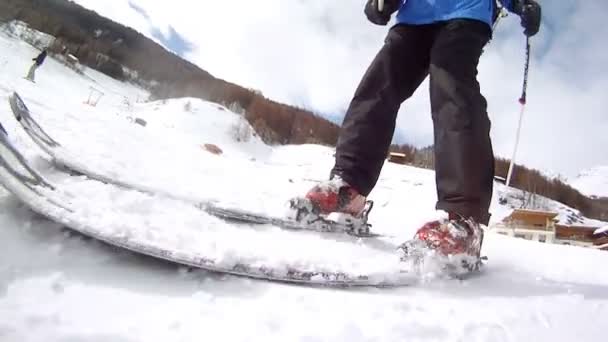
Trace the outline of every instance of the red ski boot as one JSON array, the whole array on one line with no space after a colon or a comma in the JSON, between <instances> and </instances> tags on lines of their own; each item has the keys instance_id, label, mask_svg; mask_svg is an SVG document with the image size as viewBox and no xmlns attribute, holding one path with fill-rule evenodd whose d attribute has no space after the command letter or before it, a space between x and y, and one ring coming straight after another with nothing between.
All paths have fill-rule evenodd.
<instances>
[{"instance_id":1,"label":"red ski boot","mask_svg":"<svg viewBox=\"0 0 608 342\"><path fill-rule=\"evenodd\" d=\"M334 176L331 180L318 184L308 191L304 198L295 198L290 201L291 212L290 217L304 226L311 226L315 225L320 226L322 230L332 231L336 227L334 223L341 227L346 227L347 232L356 235L366 235L370 234L369 228L370 226L367 222L368 215L373 205L372 201L366 201L366 197L362 195L355 189L338 176Z\"/></svg>"},{"instance_id":2,"label":"red ski boot","mask_svg":"<svg viewBox=\"0 0 608 342\"><path fill-rule=\"evenodd\" d=\"M320 214L326 215L334 212L350 214L355 217L359 216L365 207L366 198L358 193L359 192L339 177L334 177L333 179L316 185L304 196L319 210Z\"/></svg>"},{"instance_id":3,"label":"red ski boot","mask_svg":"<svg viewBox=\"0 0 608 342\"><path fill-rule=\"evenodd\" d=\"M401 247L404 252L404 260L411 256L415 257L425 254L419 249L423 248L434 251L440 256L452 259L455 257L461 261L461 266L470 271L478 268L481 260L480 253L483 237L483 230L480 225L471 218L466 219L455 214L450 214L448 219L433 221L427 223L417 231L412 240L404 243Z\"/></svg>"}]
</instances>

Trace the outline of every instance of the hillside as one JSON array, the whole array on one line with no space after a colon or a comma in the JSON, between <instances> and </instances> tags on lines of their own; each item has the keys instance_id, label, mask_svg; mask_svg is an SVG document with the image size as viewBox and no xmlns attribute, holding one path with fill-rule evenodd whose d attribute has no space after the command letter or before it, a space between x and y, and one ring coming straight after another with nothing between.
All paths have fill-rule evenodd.
<instances>
[{"instance_id":1,"label":"hillside","mask_svg":"<svg viewBox=\"0 0 608 342\"><path fill-rule=\"evenodd\" d=\"M588 196L603 197L608 197L608 166L600 166L588 170L584 170L575 178L570 181L572 186Z\"/></svg>"},{"instance_id":2,"label":"hillside","mask_svg":"<svg viewBox=\"0 0 608 342\"><path fill-rule=\"evenodd\" d=\"M146 86L151 92L150 96L154 99L162 99L176 97L195 97L229 106L236 105L246 110L247 119L268 143L298 143L315 142L331 145L335 143L337 135L337 126L307 110L279 103L266 98L260 93L225 81L216 77L169 51L155 42L130 28L103 17L75 3L65 0L38 1L34 0L8 0L0 3L0 22L19 20L25 22L32 28L57 37L50 49L56 53L70 53L77 57L82 64L120 80L129 80Z\"/></svg>"}]
</instances>

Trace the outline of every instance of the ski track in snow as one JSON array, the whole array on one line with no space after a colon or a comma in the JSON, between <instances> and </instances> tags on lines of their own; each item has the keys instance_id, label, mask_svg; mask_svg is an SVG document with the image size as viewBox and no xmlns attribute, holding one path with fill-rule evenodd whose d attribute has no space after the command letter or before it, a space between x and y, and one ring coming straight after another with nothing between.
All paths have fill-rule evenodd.
<instances>
[{"instance_id":1,"label":"ski track in snow","mask_svg":"<svg viewBox=\"0 0 608 342\"><path fill-rule=\"evenodd\" d=\"M601 318L608 317L608 253L569 246L544 245L487 233L483 251L490 259L484 274L464 281L436 280L409 288L341 290L292 286L195 271L113 248L70 232L28 210L4 190L0 192L0 341L198 341L203 340L240 341L404 341L602 341L606 338ZM266 146L253 136L248 142L235 143L230 131L242 119L219 106L191 98L150 103L133 103L147 96L146 92L87 69L85 79L49 58L37 73L36 85L22 79L36 51L27 44L0 33L0 49L10 52L0 56L0 120L13 140L41 170L54 176L52 181L69 183L93 199L113 194L107 187L93 185L79 177L68 178L51 170L47 155L38 149L11 116L6 97L14 90L20 92L41 125L85 164L155 188L170 190L190 199L210 199L256 211L279 214L288 198L307 190L317 180L325 179L332 163L332 150L321 146ZM394 244L411 236L420 224L439 215L434 209L434 173L424 170L387 164L372 197L377 203L370 217L376 231L394 236ZM305 255L308 261L321 263L328 258L337 258L344 252L337 243L312 238L305 251L295 249L267 244L260 253L278 263ZM129 211L154 214L173 211L177 222L199 217L190 206L163 207L163 199L135 193L132 198L113 198L116 211L127 201ZM196 243L196 234L171 228L180 225L154 223L148 234L159 234L185 246ZM246 251L248 243L266 235L225 225L233 237L234 245L226 247ZM96 108L84 105L91 85L107 93ZM225 151L222 156L211 155L200 148L205 143L217 144ZM111 227L115 222L128 219L128 211L118 216L98 217ZM493 220L498 220L509 212L498 204L494 195ZM274 232L278 242L295 238L286 232ZM135 116L149 121L145 128L129 122ZM361 253L353 263L377 264ZM96 208L89 208L92 218Z\"/></svg>"}]
</instances>

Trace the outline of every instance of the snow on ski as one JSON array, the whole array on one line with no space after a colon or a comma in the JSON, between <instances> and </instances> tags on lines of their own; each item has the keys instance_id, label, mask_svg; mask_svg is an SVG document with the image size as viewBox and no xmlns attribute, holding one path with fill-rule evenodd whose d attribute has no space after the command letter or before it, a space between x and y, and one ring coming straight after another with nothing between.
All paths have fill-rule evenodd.
<instances>
[{"instance_id":1,"label":"snow on ski","mask_svg":"<svg viewBox=\"0 0 608 342\"><path fill-rule=\"evenodd\" d=\"M240 209L223 207L216 204L211 201L189 198L147 185L135 183L96 171L72 157L59 142L50 137L32 116L27 106L16 91L9 98L10 107L14 115L26 132L41 149L52 157L55 163L72 171L102 182L151 194L160 195L190 203L210 214L230 221L257 224L269 224L289 230L309 230L327 233L344 233L363 238L383 237L381 234L369 232L353 232L350 226L344 223L325 220L308 225L285 218L269 216Z\"/></svg>"},{"instance_id":2,"label":"snow on ski","mask_svg":"<svg viewBox=\"0 0 608 342\"><path fill-rule=\"evenodd\" d=\"M91 180L72 180L76 177L67 177L53 184L35 170L11 143L3 132L0 136L0 181L4 187L34 211L73 230L115 246L181 264L211 271L276 281L329 286L395 286L411 284L415 278L414 274L401 271L402 266L394 250L345 241L327 239L319 234L261 230L239 230L226 222L179 201L125 189ZM330 255L317 253L321 244L341 251ZM89 188L90 196L83 194Z\"/></svg>"}]
</instances>

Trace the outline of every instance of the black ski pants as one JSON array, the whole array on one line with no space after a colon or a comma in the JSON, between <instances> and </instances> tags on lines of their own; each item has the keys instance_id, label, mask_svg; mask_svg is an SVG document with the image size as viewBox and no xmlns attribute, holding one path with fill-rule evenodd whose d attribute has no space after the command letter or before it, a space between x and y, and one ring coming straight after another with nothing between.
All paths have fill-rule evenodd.
<instances>
[{"instance_id":1,"label":"black ski pants","mask_svg":"<svg viewBox=\"0 0 608 342\"><path fill-rule=\"evenodd\" d=\"M366 197L376 184L394 134L396 117L401 104L411 96L429 74L430 76L430 92L431 108L434 131L434 144L436 183L438 199L436 209L471 217L481 224L488 224L494 173L494 159L490 137L490 121L487 114L487 102L481 94L477 76L477 68L483 48L491 36L491 29L487 24L476 20L457 19L426 25L409 25L399 24L391 28L381 49L367 70L356 91L344 119L337 145L335 165L331 176L338 174Z\"/></svg>"}]
</instances>

